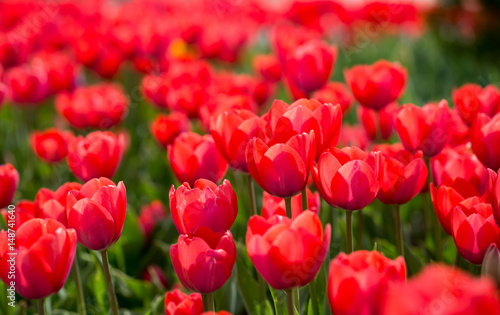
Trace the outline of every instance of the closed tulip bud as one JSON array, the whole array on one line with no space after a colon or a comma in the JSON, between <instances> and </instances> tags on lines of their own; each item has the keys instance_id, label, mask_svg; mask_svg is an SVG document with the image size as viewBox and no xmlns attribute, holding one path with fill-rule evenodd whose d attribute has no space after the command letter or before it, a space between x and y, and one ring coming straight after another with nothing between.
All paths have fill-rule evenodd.
<instances>
[{"instance_id":1,"label":"closed tulip bud","mask_svg":"<svg viewBox=\"0 0 500 315\"><path fill-rule=\"evenodd\" d=\"M491 244L486 253L483 262L481 272L482 275L491 277L494 280L498 287L500 287L500 252L496 244Z\"/></svg>"},{"instance_id":2,"label":"closed tulip bud","mask_svg":"<svg viewBox=\"0 0 500 315\"><path fill-rule=\"evenodd\" d=\"M21 226L21 225L30 220L37 217L36 216L35 206L34 202L26 200L20 200L15 206L14 213L15 217L14 222L16 223L12 226L8 227L15 231ZM2 209L0 212L6 222L10 221L9 220L9 216L12 214L8 212L8 209Z\"/></svg>"},{"instance_id":3,"label":"closed tulip bud","mask_svg":"<svg viewBox=\"0 0 500 315\"><path fill-rule=\"evenodd\" d=\"M10 97L12 101L18 104L40 104L47 96L47 77L45 73L39 69L35 69L27 65L21 65L9 69L5 75L5 82L8 88Z\"/></svg>"},{"instance_id":4,"label":"closed tulip bud","mask_svg":"<svg viewBox=\"0 0 500 315\"><path fill-rule=\"evenodd\" d=\"M35 199L35 214L37 218L50 218L58 221L66 227L68 226L66 208L66 204L68 192L73 190L78 191L81 189L82 185L78 183L74 182L68 182L59 187L55 192L49 189L45 188L41 188L37 193Z\"/></svg>"},{"instance_id":5,"label":"closed tulip bud","mask_svg":"<svg viewBox=\"0 0 500 315\"><path fill-rule=\"evenodd\" d=\"M230 229L236 218L238 211L238 206L237 197L229 181L225 179L222 184L218 186L210 180L200 179L195 182L193 189L187 182L180 186L176 191L173 184L169 193L170 205L170 209L173 221L177 229L180 234L193 233L200 227L209 227L214 233L223 232Z\"/></svg>"},{"instance_id":6,"label":"closed tulip bud","mask_svg":"<svg viewBox=\"0 0 500 315\"><path fill-rule=\"evenodd\" d=\"M395 117L397 110L397 103L391 103L383 108L377 111L369 108L362 107L358 107L358 118L361 123L366 131L370 140L374 140L379 141L388 139L391 135L393 130Z\"/></svg>"},{"instance_id":7,"label":"closed tulip bud","mask_svg":"<svg viewBox=\"0 0 500 315\"><path fill-rule=\"evenodd\" d=\"M394 260L384 257L380 252L372 251L359 250L348 255L341 253L330 263L328 276L327 293L330 306L333 313L337 315L348 315L361 314L370 315L385 314L380 310L382 299L390 286L396 283L404 283L406 279L406 265L403 257L399 257Z\"/></svg>"},{"instance_id":8,"label":"closed tulip bud","mask_svg":"<svg viewBox=\"0 0 500 315\"><path fill-rule=\"evenodd\" d=\"M126 191L123 182L119 182L117 187L112 181L107 178L102 177L98 179L95 178L84 184L79 191L73 190L68 193L66 207L68 222L68 227L76 229L78 237L78 242L88 249L99 251L105 250L111 246L118 240L121 235L125 219L127 203Z\"/></svg>"},{"instance_id":9,"label":"closed tulip bud","mask_svg":"<svg viewBox=\"0 0 500 315\"><path fill-rule=\"evenodd\" d=\"M275 82L280 80L282 75L281 66L277 57L273 55L256 55L253 60L253 66L254 72L258 73L266 80L271 82Z\"/></svg>"},{"instance_id":10,"label":"closed tulip bud","mask_svg":"<svg viewBox=\"0 0 500 315\"><path fill-rule=\"evenodd\" d=\"M165 315L195 315L203 313L203 304L201 294L197 293L193 293L189 295L187 295L179 290L180 289L176 289L166 293L165 298Z\"/></svg>"},{"instance_id":11,"label":"closed tulip bud","mask_svg":"<svg viewBox=\"0 0 500 315\"><path fill-rule=\"evenodd\" d=\"M233 266L236 259L236 248L230 231L220 232L213 232L207 227L201 227L196 230L194 234L183 234L179 236L178 243L170 246L170 254L174 269L181 283L190 290L202 293L211 293L221 288L231 275Z\"/></svg>"},{"instance_id":12,"label":"closed tulip bud","mask_svg":"<svg viewBox=\"0 0 500 315\"><path fill-rule=\"evenodd\" d=\"M7 207L11 202L13 198L19 182L19 174L12 164L8 163L6 164L0 165L0 208Z\"/></svg>"},{"instance_id":13,"label":"closed tulip bud","mask_svg":"<svg viewBox=\"0 0 500 315\"><path fill-rule=\"evenodd\" d=\"M332 206L347 210L358 210L363 208L373 201L379 191L382 184L384 159L381 152L373 152L367 153L356 147L346 147L342 149L331 147L322 153L319 159L317 167L313 167L311 172L316 186L321 195L326 202Z\"/></svg>"},{"instance_id":14,"label":"closed tulip bud","mask_svg":"<svg viewBox=\"0 0 500 315\"><path fill-rule=\"evenodd\" d=\"M74 229L67 229L60 223L51 219L32 219L20 226L15 235L16 256L15 261L15 289L23 297L29 299L43 299L59 291L66 281L72 266L76 251L76 234ZM8 276L11 268L8 237L9 233L1 230L0 235L0 277L8 285L13 279Z\"/></svg>"},{"instance_id":15,"label":"closed tulip bud","mask_svg":"<svg viewBox=\"0 0 500 315\"><path fill-rule=\"evenodd\" d=\"M158 200L154 200L149 204L145 205L141 208L138 220L139 225L147 239L150 240L153 233L156 227L165 220L168 216L168 212L162 202Z\"/></svg>"},{"instance_id":16,"label":"closed tulip bud","mask_svg":"<svg viewBox=\"0 0 500 315\"><path fill-rule=\"evenodd\" d=\"M319 217L311 211L306 210L292 220L284 216L276 215L268 219L255 215L250 218L247 229L246 238L246 244L249 256L257 270L271 287L277 289L286 289L304 286L311 282L318 272L324 260L330 244L331 230L330 224L323 230Z\"/></svg>"},{"instance_id":17,"label":"closed tulip bud","mask_svg":"<svg viewBox=\"0 0 500 315\"><path fill-rule=\"evenodd\" d=\"M500 144L500 124L498 123L500 120L500 112L491 118L482 113L479 113L472 127L471 138L472 149L474 153L484 166L493 170L496 171L500 168L500 159L498 159L498 144Z\"/></svg>"},{"instance_id":18,"label":"closed tulip bud","mask_svg":"<svg viewBox=\"0 0 500 315\"><path fill-rule=\"evenodd\" d=\"M104 177L111 178L114 174L120 163L125 149L125 136L122 134L116 135L110 132L96 131L88 134L85 138L81 136L76 137L69 143L68 150L67 162L70 169L74 175L83 181L87 181L93 178Z\"/></svg>"},{"instance_id":19,"label":"closed tulip bud","mask_svg":"<svg viewBox=\"0 0 500 315\"><path fill-rule=\"evenodd\" d=\"M338 82L328 82L325 86L318 90L313 93L311 97L317 100L322 103L338 104L342 107L342 113L345 114L353 103L353 97L348 87L344 83Z\"/></svg>"},{"instance_id":20,"label":"closed tulip bud","mask_svg":"<svg viewBox=\"0 0 500 315\"><path fill-rule=\"evenodd\" d=\"M178 112L174 112L168 115L162 114L158 114L151 125L151 132L157 141L165 148L172 144L174 140L177 136L183 132L191 130L191 124L189 120L185 114Z\"/></svg>"},{"instance_id":21,"label":"closed tulip bud","mask_svg":"<svg viewBox=\"0 0 500 315\"><path fill-rule=\"evenodd\" d=\"M173 172L177 179L182 183L186 182L193 187L197 180L202 178L210 180L217 183L224 177L227 171L228 165L223 156L218 151L211 135L206 135L202 136L193 132L184 132L175 139L172 145L167 148L169 161Z\"/></svg>"},{"instance_id":22,"label":"closed tulip bud","mask_svg":"<svg viewBox=\"0 0 500 315\"><path fill-rule=\"evenodd\" d=\"M402 94L407 82L407 73L406 69L396 62L392 63L385 60L380 60L371 65L359 65L343 72L347 83L350 87L355 98L363 106L375 110L379 110L397 100Z\"/></svg>"},{"instance_id":23,"label":"closed tulip bud","mask_svg":"<svg viewBox=\"0 0 500 315\"><path fill-rule=\"evenodd\" d=\"M35 55L31 61L31 65L35 68L39 69L44 72L47 76L48 93L52 95L62 91L67 91L74 88L79 70L79 68L76 63L67 53L61 52L54 52L42 52Z\"/></svg>"},{"instance_id":24,"label":"closed tulip bud","mask_svg":"<svg viewBox=\"0 0 500 315\"><path fill-rule=\"evenodd\" d=\"M426 157L432 157L439 153L448 143L451 137L452 129L451 123L452 123L450 112L446 101L442 100L439 105L429 104L420 107L410 104L403 105L399 110L396 116L396 130L403 144L408 151L415 152L420 149Z\"/></svg>"},{"instance_id":25,"label":"closed tulip bud","mask_svg":"<svg viewBox=\"0 0 500 315\"><path fill-rule=\"evenodd\" d=\"M286 216L286 208L285 199L271 195L264 191L263 196L262 217L266 219L270 218L275 215ZM307 188L307 193L308 207L307 209L319 215L320 208L321 204L321 200L320 196L318 192L311 192L309 188ZM291 202L292 218L296 218L299 214L303 212L302 205L302 193L300 193L291 198Z\"/></svg>"},{"instance_id":26,"label":"closed tulip bud","mask_svg":"<svg viewBox=\"0 0 500 315\"><path fill-rule=\"evenodd\" d=\"M466 84L461 87L453 90L452 97L456 107L460 115L467 125L472 125L477 117L478 113L483 113L490 117L494 116L500 110L500 91L493 85L489 85L483 88L476 84Z\"/></svg>"},{"instance_id":27,"label":"closed tulip bud","mask_svg":"<svg viewBox=\"0 0 500 315\"><path fill-rule=\"evenodd\" d=\"M62 160L67 156L68 148L68 143L73 139L73 134L69 131L65 131L54 128L50 128L44 131L37 131L33 132L30 136L30 143L33 150L38 157L50 163L58 162Z\"/></svg>"}]
</instances>

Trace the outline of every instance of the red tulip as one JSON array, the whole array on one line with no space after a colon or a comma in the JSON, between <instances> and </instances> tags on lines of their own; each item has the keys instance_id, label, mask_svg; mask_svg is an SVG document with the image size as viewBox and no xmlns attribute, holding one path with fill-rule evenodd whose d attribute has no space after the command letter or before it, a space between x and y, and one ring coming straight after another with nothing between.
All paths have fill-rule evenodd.
<instances>
[{"instance_id":1,"label":"red tulip","mask_svg":"<svg viewBox=\"0 0 500 315\"><path fill-rule=\"evenodd\" d=\"M45 73L39 69L33 68L27 65L20 65L7 70L5 76L5 82L9 90L10 96L13 102L20 104L34 104L41 103L47 96L47 77Z\"/></svg>"},{"instance_id":2,"label":"red tulip","mask_svg":"<svg viewBox=\"0 0 500 315\"><path fill-rule=\"evenodd\" d=\"M22 296L28 299L43 299L59 291L66 281L73 263L76 251L76 234L74 229L67 229L60 223L51 219L44 220L40 219L32 219L23 224L15 233L15 249L16 253L14 273L12 273L12 257L8 238L10 234L5 231L0 231L0 276L3 281L10 286L14 282L15 290Z\"/></svg>"},{"instance_id":3,"label":"red tulip","mask_svg":"<svg viewBox=\"0 0 500 315\"><path fill-rule=\"evenodd\" d=\"M322 153L319 159L317 167L315 165L311 170L315 184L323 199L332 206L347 210L358 210L363 208L373 201L381 187L384 173L382 172L384 160L382 153L378 152L367 153L355 147L346 147L341 150L335 147L331 147Z\"/></svg>"},{"instance_id":4,"label":"red tulip","mask_svg":"<svg viewBox=\"0 0 500 315\"><path fill-rule=\"evenodd\" d=\"M341 106L343 115L349 109L353 102L353 97L350 91L347 86L343 83L337 82L328 82L325 86L318 90L313 93L311 97L318 100L321 103L339 104Z\"/></svg>"},{"instance_id":5,"label":"red tulip","mask_svg":"<svg viewBox=\"0 0 500 315\"><path fill-rule=\"evenodd\" d=\"M122 133L117 136L110 132L95 131L89 134L84 138L81 136L76 137L69 143L67 163L74 175L83 181L87 181L93 178L102 177L112 177L121 161L125 148L125 137Z\"/></svg>"},{"instance_id":6,"label":"red tulip","mask_svg":"<svg viewBox=\"0 0 500 315\"><path fill-rule=\"evenodd\" d=\"M222 113L235 110L247 110L253 112L257 112L257 105L253 99L251 95L244 94L228 95L219 93L212 96L209 101L205 102L199 109L199 117L203 125L206 129L210 129L211 120L219 117Z\"/></svg>"},{"instance_id":7,"label":"red tulip","mask_svg":"<svg viewBox=\"0 0 500 315\"><path fill-rule=\"evenodd\" d=\"M73 89L75 85L79 69L75 62L68 54L61 52L54 52L44 52L38 53L31 59L31 65L35 68L39 69L45 73L47 77L48 91L49 94L55 94L62 91L67 91Z\"/></svg>"},{"instance_id":8,"label":"red tulip","mask_svg":"<svg viewBox=\"0 0 500 315\"><path fill-rule=\"evenodd\" d=\"M494 116L500 109L500 91L493 85L489 85L483 88L476 84L466 84L461 87L453 90L452 97L455 104L461 117L470 127L479 113L483 113L490 117Z\"/></svg>"},{"instance_id":9,"label":"red tulip","mask_svg":"<svg viewBox=\"0 0 500 315\"><path fill-rule=\"evenodd\" d=\"M457 146L466 144L470 141L471 133L471 129L463 120L460 116L456 108L452 108L450 111L452 122L452 135L449 144L451 146Z\"/></svg>"},{"instance_id":10,"label":"red tulip","mask_svg":"<svg viewBox=\"0 0 500 315\"><path fill-rule=\"evenodd\" d=\"M340 138L338 146L343 147L352 146L360 148L362 150L366 150L370 144L370 140L366 131L361 125L353 125L343 124L341 129Z\"/></svg>"},{"instance_id":11,"label":"red tulip","mask_svg":"<svg viewBox=\"0 0 500 315\"><path fill-rule=\"evenodd\" d=\"M16 231L20 226L31 219L36 218L35 207L34 202L26 200L20 200L15 206L12 212L8 212L8 208L6 209L0 209L0 213L3 217L5 222L7 223L9 228ZM8 218L10 217L13 211L14 213L14 225L10 225L8 221L12 219L12 217Z\"/></svg>"},{"instance_id":12,"label":"red tulip","mask_svg":"<svg viewBox=\"0 0 500 315\"><path fill-rule=\"evenodd\" d=\"M282 101L275 101L265 118L268 122L267 127L269 138L278 137L288 137L305 132L314 131L316 146L316 158L318 158L323 151L329 147L337 145L339 140L342 118L342 112L340 106L329 104L322 104L318 101L314 99L299 99L289 106Z\"/></svg>"},{"instance_id":13,"label":"red tulip","mask_svg":"<svg viewBox=\"0 0 500 315\"><path fill-rule=\"evenodd\" d=\"M66 203L68 192L74 190L79 191L83 185L75 182L68 182L59 187L55 192L49 189L45 188L41 188L37 193L35 199L35 214L37 218L48 218L56 220L63 224L66 228L68 226L66 208Z\"/></svg>"},{"instance_id":14,"label":"red tulip","mask_svg":"<svg viewBox=\"0 0 500 315\"><path fill-rule=\"evenodd\" d=\"M500 227L500 181L499 174L500 176L500 171L496 174L496 178L494 179L492 187L490 192L491 196L491 203L495 220L498 226Z\"/></svg>"},{"instance_id":15,"label":"red tulip","mask_svg":"<svg viewBox=\"0 0 500 315\"><path fill-rule=\"evenodd\" d=\"M478 197L471 197L462 201L452 210L451 217L451 229L453 238L460 254L467 260L474 264L480 265L489 246L493 243L500 247L500 229L495 222L491 204L483 202L485 201Z\"/></svg>"},{"instance_id":16,"label":"red tulip","mask_svg":"<svg viewBox=\"0 0 500 315\"><path fill-rule=\"evenodd\" d=\"M187 295L182 292L178 289L176 289L166 293L165 298L165 315L197 315L203 313L203 307L202 298L199 293L194 293Z\"/></svg>"},{"instance_id":17,"label":"red tulip","mask_svg":"<svg viewBox=\"0 0 500 315\"><path fill-rule=\"evenodd\" d=\"M170 115L158 114L151 125L151 131L154 136L158 142L166 149L169 145L173 143L174 139L183 132L191 130L191 125L189 120L185 114L178 112L172 112Z\"/></svg>"},{"instance_id":18,"label":"red tulip","mask_svg":"<svg viewBox=\"0 0 500 315\"><path fill-rule=\"evenodd\" d=\"M286 289L304 286L311 282L318 272L324 260L330 244L331 227L328 223L324 232L319 217L313 211L304 211L293 220L284 216L276 215L268 219L255 215L250 218L247 229L246 238L246 244L249 256L257 270L271 287L277 289Z\"/></svg>"},{"instance_id":19,"label":"red tulip","mask_svg":"<svg viewBox=\"0 0 500 315\"><path fill-rule=\"evenodd\" d=\"M381 314L390 315L433 315L437 314L442 315L465 315L500 314L500 308L497 299L497 289L491 279L483 277L479 278L475 278L458 268L454 268L444 265L434 264L426 267L415 277L409 280L407 284L403 283L390 287L383 302L383 306Z\"/></svg>"},{"instance_id":20,"label":"red tulip","mask_svg":"<svg viewBox=\"0 0 500 315\"><path fill-rule=\"evenodd\" d=\"M65 118L70 124L76 128L92 128L107 129L118 124L122 121L127 110L129 103L128 99L124 94L121 87L115 84L108 83L104 83L86 87L80 87L71 92L59 93L56 98L56 108L59 114Z\"/></svg>"},{"instance_id":21,"label":"red tulip","mask_svg":"<svg viewBox=\"0 0 500 315\"><path fill-rule=\"evenodd\" d=\"M169 90L170 81L166 75L156 75L148 74L143 77L141 84L141 91L144 96L151 102L155 105L160 108L168 108L167 99L167 94Z\"/></svg>"},{"instance_id":22,"label":"red tulip","mask_svg":"<svg viewBox=\"0 0 500 315\"><path fill-rule=\"evenodd\" d=\"M264 192L263 195L262 218L268 219L275 215L279 215L286 216L286 209L285 200L282 198L273 196L266 192ZM320 196L318 192L312 193L307 187L307 193L308 207L307 209L319 215L321 201ZM299 214L303 212L301 199L302 197L302 193L300 193L291 198L291 202L292 218L296 218Z\"/></svg>"},{"instance_id":23,"label":"red tulip","mask_svg":"<svg viewBox=\"0 0 500 315\"><path fill-rule=\"evenodd\" d=\"M9 206L13 198L18 185L19 179L19 174L12 164L8 163L6 164L0 165L0 209Z\"/></svg>"},{"instance_id":24,"label":"red tulip","mask_svg":"<svg viewBox=\"0 0 500 315\"><path fill-rule=\"evenodd\" d=\"M205 312L201 315L233 315L230 312L224 311L215 312L211 311L207 311L209 312Z\"/></svg>"},{"instance_id":25,"label":"red tulip","mask_svg":"<svg viewBox=\"0 0 500 315\"><path fill-rule=\"evenodd\" d=\"M396 116L396 130L403 144L407 150L414 152L420 149L426 157L431 157L439 153L447 144L450 139L452 130L451 121L451 117L446 100L442 100L438 105L430 104L420 107L410 104L403 105L399 110Z\"/></svg>"},{"instance_id":26,"label":"red tulip","mask_svg":"<svg viewBox=\"0 0 500 315\"><path fill-rule=\"evenodd\" d=\"M253 60L253 67L254 71L262 76L266 80L271 82L275 82L280 80L282 75L281 66L277 57L273 55L256 55Z\"/></svg>"},{"instance_id":27,"label":"red tulip","mask_svg":"<svg viewBox=\"0 0 500 315\"><path fill-rule=\"evenodd\" d=\"M154 200L149 204L145 205L141 208L138 220L139 225L144 233L147 239L150 239L157 225L166 219L168 215L168 211L160 200Z\"/></svg>"},{"instance_id":28,"label":"red tulip","mask_svg":"<svg viewBox=\"0 0 500 315\"><path fill-rule=\"evenodd\" d=\"M181 283L187 288L194 291L202 293L209 293L217 290L224 285L231 275L233 266L236 259L236 248L230 231L220 232L212 232L208 227L201 227L196 230L194 234L184 234L180 235L177 244L171 245L170 250L170 254L174 269Z\"/></svg>"},{"instance_id":29,"label":"red tulip","mask_svg":"<svg viewBox=\"0 0 500 315\"><path fill-rule=\"evenodd\" d=\"M78 242L87 248L92 250L101 251L105 250L111 246L118 240L121 235L126 214L127 200L125 187L123 182L119 182L117 187L110 179L102 177L98 179L96 178L90 180L81 187L80 191L73 190L68 194L66 207L68 220L68 226L76 230L78 237Z\"/></svg>"},{"instance_id":30,"label":"red tulip","mask_svg":"<svg viewBox=\"0 0 500 315\"><path fill-rule=\"evenodd\" d=\"M326 43L320 40L312 39L293 49L286 61L286 75L296 87L305 92L310 93L323 87L328 80L333 70L337 56L337 47L331 47Z\"/></svg>"},{"instance_id":31,"label":"red tulip","mask_svg":"<svg viewBox=\"0 0 500 315\"><path fill-rule=\"evenodd\" d=\"M161 287L165 289L169 287L168 281L164 272L158 265L149 265L144 271L141 276L142 281L143 280Z\"/></svg>"},{"instance_id":32,"label":"red tulip","mask_svg":"<svg viewBox=\"0 0 500 315\"><path fill-rule=\"evenodd\" d=\"M7 96L8 92L7 87L4 83L0 83L0 109L3 104L3 103Z\"/></svg>"},{"instance_id":33,"label":"red tulip","mask_svg":"<svg viewBox=\"0 0 500 315\"><path fill-rule=\"evenodd\" d=\"M358 107L358 118L367 132L368 136L371 140L386 140L391 136L393 129L395 117L397 110L397 103L391 103L383 108L379 110L374 110L369 108L363 107Z\"/></svg>"},{"instance_id":34,"label":"red tulip","mask_svg":"<svg viewBox=\"0 0 500 315\"><path fill-rule=\"evenodd\" d=\"M389 287L397 283L404 283L406 279L406 265L403 257L399 257L394 260L384 257L380 252L360 250L347 255L341 252L330 264L328 276L327 293L330 306L333 313L337 315L348 315L361 314L370 315L385 314L380 311L382 299Z\"/></svg>"},{"instance_id":35,"label":"red tulip","mask_svg":"<svg viewBox=\"0 0 500 315\"><path fill-rule=\"evenodd\" d=\"M50 128L43 131L37 131L33 132L30 136L30 143L33 150L38 157L48 162L53 163L58 162L62 160L67 156L68 148L68 142L72 140L73 134L69 131L65 131L54 128Z\"/></svg>"},{"instance_id":36,"label":"red tulip","mask_svg":"<svg viewBox=\"0 0 500 315\"><path fill-rule=\"evenodd\" d=\"M314 133L312 130L309 134L305 133L297 134L289 138L283 132L266 144L261 139L253 138L249 143L246 150L246 158L249 172L253 178L264 190L273 195L284 198L293 196L303 190L306 186L309 175L309 171L314 163L315 150Z\"/></svg>"},{"instance_id":37,"label":"red tulip","mask_svg":"<svg viewBox=\"0 0 500 315\"><path fill-rule=\"evenodd\" d=\"M498 149L500 142L500 124L498 123L500 120L500 113L496 114L493 118L490 118L484 114L480 113L477 117L472 129L471 139L472 149L474 153L483 165L496 171L500 168L500 159L498 159Z\"/></svg>"},{"instance_id":38,"label":"red tulip","mask_svg":"<svg viewBox=\"0 0 500 315\"><path fill-rule=\"evenodd\" d=\"M206 135L202 136L193 132L184 132L175 139L172 145L168 147L168 157L174 174L181 183L187 182L189 185L194 186L196 180L203 178L217 183L223 178L227 171L228 166L222 155L218 152L213 139L211 135Z\"/></svg>"},{"instance_id":39,"label":"red tulip","mask_svg":"<svg viewBox=\"0 0 500 315\"><path fill-rule=\"evenodd\" d=\"M402 94L407 82L407 73L406 69L396 62L392 63L384 60L380 60L371 65L359 65L343 72L347 83L350 87L355 98L362 106L373 109L379 110L398 99Z\"/></svg>"},{"instance_id":40,"label":"red tulip","mask_svg":"<svg viewBox=\"0 0 500 315\"><path fill-rule=\"evenodd\" d=\"M384 203L389 204L396 204L400 205L408 202L418 194L426 184L428 171L421 151L413 154L405 150L401 144L396 144L392 145L381 145L374 147L374 150L380 151L384 154L383 177L382 184L379 192L377 198Z\"/></svg>"},{"instance_id":41,"label":"red tulip","mask_svg":"<svg viewBox=\"0 0 500 315\"><path fill-rule=\"evenodd\" d=\"M208 180L200 179L195 182L194 186L191 190L189 183L184 183L176 191L173 184L169 193L170 205L170 209L173 221L177 229L180 234L195 233L198 228L205 227L209 227L214 233L223 232L230 229L236 218L238 211L238 205L236 193L234 192L230 182L226 180L219 186Z\"/></svg>"}]
</instances>

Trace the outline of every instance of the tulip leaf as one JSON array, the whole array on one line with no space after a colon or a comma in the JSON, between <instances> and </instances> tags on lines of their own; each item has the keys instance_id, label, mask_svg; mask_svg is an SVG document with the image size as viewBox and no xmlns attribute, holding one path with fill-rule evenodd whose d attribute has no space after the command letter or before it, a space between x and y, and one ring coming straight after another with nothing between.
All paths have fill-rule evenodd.
<instances>
[{"instance_id":1,"label":"tulip leaf","mask_svg":"<svg viewBox=\"0 0 500 315\"><path fill-rule=\"evenodd\" d=\"M273 302L275 307L275 312L277 315L280 314L288 314L287 305L287 298L286 294L283 290L279 290L275 289L270 286L269 287L270 291L273 298Z\"/></svg>"}]
</instances>

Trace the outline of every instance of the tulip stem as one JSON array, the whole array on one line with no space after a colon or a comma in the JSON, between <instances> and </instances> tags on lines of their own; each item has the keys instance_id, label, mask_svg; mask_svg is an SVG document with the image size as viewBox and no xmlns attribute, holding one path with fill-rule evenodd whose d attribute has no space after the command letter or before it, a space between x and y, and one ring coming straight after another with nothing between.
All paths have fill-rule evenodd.
<instances>
[{"instance_id":1,"label":"tulip stem","mask_svg":"<svg viewBox=\"0 0 500 315\"><path fill-rule=\"evenodd\" d=\"M459 249L457 249L454 265L453 269L454 268L455 269L460 267L461 259L461 255L459 251L457 250Z\"/></svg>"},{"instance_id":2,"label":"tulip stem","mask_svg":"<svg viewBox=\"0 0 500 315\"><path fill-rule=\"evenodd\" d=\"M288 218L292 218L292 212L291 201L291 197L286 197L288 198L284 198L285 202L286 209L286 213Z\"/></svg>"},{"instance_id":3,"label":"tulip stem","mask_svg":"<svg viewBox=\"0 0 500 315\"><path fill-rule=\"evenodd\" d=\"M203 308L204 312L211 312L209 311L215 312L214 300L214 296L213 292L209 292L211 293L204 293L202 294Z\"/></svg>"},{"instance_id":4,"label":"tulip stem","mask_svg":"<svg viewBox=\"0 0 500 315\"><path fill-rule=\"evenodd\" d=\"M404 257L404 244L402 228L401 222L400 211L400 205L395 205L395 216L396 234L397 246L398 254Z\"/></svg>"},{"instance_id":5,"label":"tulip stem","mask_svg":"<svg viewBox=\"0 0 500 315\"><path fill-rule=\"evenodd\" d=\"M352 211L348 210L346 210L346 227L347 247L347 254L348 254L352 253L353 249L353 240L352 221Z\"/></svg>"},{"instance_id":6,"label":"tulip stem","mask_svg":"<svg viewBox=\"0 0 500 315\"><path fill-rule=\"evenodd\" d=\"M112 281L110 270L109 262L107 252L107 250L106 250L101 251L101 252L103 268L106 280L106 284L107 286L110 305L112 312L113 315L117 315L119 314L118 309L118 304L115 292Z\"/></svg>"},{"instance_id":7,"label":"tulip stem","mask_svg":"<svg viewBox=\"0 0 500 315\"><path fill-rule=\"evenodd\" d=\"M308 204L307 191L307 187L305 187L302 192L301 196L302 206L302 207L303 212L304 210L309 209Z\"/></svg>"},{"instance_id":8,"label":"tulip stem","mask_svg":"<svg viewBox=\"0 0 500 315\"><path fill-rule=\"evenodd\" d=\"M291 315L295 315L294 312L294 302L293 293L293 289L287 289L285 290L287 297L287 302L288 314Z\"/></svg>"},{"instance_id":9,"label":"tulip stem","mask_svg":"<svg viewBox=\"0 0 500 315\"><path fill-rule=\"evenodd\" d=\"M441 227L439 222L437 216L436 212L431 210L435 208L432 203L431 197L429 191L427 199L430 206L432 219L433 230L434 234L434 238L436 249L436 261L442 261L442 244L441 233L440 229ZM433 180L431 166L429 157L426 157L425 160L428 171L428 184L429 188Z\"/></svg>"},{"instance_id":10,"label":"tulip stem","mask_svg":"<svg viewBox=\"0 0 500 315\"><path fill-rule=\"evenodd\" d=\"M318 297L317 287L317 275L309 284L309 291L311 302L312 309L312 313L313 315L317 315L321 314L319 312L318 304L320 301Z\"/></svg>"},{"instance_id":11,"label":"tulip stem","mask_svg":"<svg viewBox=\"0 0 500 315\"><path fill-rule=\"evenodd\" d=\"M251 216L256 215L257 215L256 199L255 192L254 181L251 175L249 174L246 175L247 179L247 187L249 196Z\"/></svg>"},{"instance_id":12,"label":"tulip stem","mask_svg":"<svg viewBox=\"0 0 500 315\"><path fill-rule=\"evenodd\" d=\"M86 310L81 279L78 261L77 257L75 254L74 264L73 262L72 272L77 294L77 303L78 313L81 315L86 315Z\"/></svg>"},{"instance_id":13,"label":"tulip stem","mask_svg":"<svg viewBox=\"0 0 500 315\"><path fill-rule=\"evenodd\" d=\"M37 301L38 315L45 315L45 300L44 298L42 299L38 299Z\"/></svg>"},{"instance_id":14,"label":"tulip stem","mask_svg":"<svg viewBox=\"0 0 500 315\"><path fill-rule=\"evenodd\" d=\"M359 210L357 214L357 246L358 250L362 250L363 248L363 214L362 210Z\"/></svg>"}]
</instances>

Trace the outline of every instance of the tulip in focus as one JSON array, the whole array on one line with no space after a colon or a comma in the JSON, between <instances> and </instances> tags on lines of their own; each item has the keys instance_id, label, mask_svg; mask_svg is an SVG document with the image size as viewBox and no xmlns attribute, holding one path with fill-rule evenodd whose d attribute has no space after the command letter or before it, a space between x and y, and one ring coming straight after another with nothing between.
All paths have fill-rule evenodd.
<instances>
[{"instance_id":1,"label":"tulip in focus","mask_svg":"<svg viewBox=\"0 0 500 315\"><path fill-rule=\"evenodd\" d=\"M472 128L471 141L473 152L485 167L490 168L495 172L499 170L500 168L499 150L498 150L500 142L500 112L491 118L481 113L478 115Z\"/></svg>"},{"instance_id":2,"label":"tulip in focus","mask_svg":"<svg viewBox=\"0 0 500 315\"><path fill-rule=\"evenodd\" d=\"M165 298L165 315L197 315L203 313L203 307L202 298L199 293L194 293L187 295L179 290L180 289L176 289L166 293Z\"/></svg>"},{"instance_id":3,"label":"tulip in focus","mask_svg":"<svg viewBox=\"0 0 500 315\"><path fill-rule=\"evenodd\" d=\"M65 131L54 128L50 128L43 131L37 131L33 132L30 136L30 143L33 150L38 157L50 163L58 162L62 160L67 156L68 148L68 143L72 140L73 134L69 131Z\"/></svg>"},{"instance_id":4,"label":"tulip in focus","mask_svg":"<svg viewBox=\"0 0 500 315\"><path fill-rule=\"evenodd\" d=\"M178 112L173 112L168 115L158 114L151 125L151 132L154 136L157 141L165 148L172 144L174 140L177 136L183 132L191 130L191 125L189 120L185 114Z\"/></svg>"},{"instance_id":5,"label":"tulip in focus","mask_svg":"<svg viewBox=\"0 0 500 315\"><path fill-rule=\"evenodd\" d=\"M18 185L19 181L19 174L12 164L8 163L6 164L0 165L0 209L6 207L11 203Z\"/></svg>"}]
</instances>

